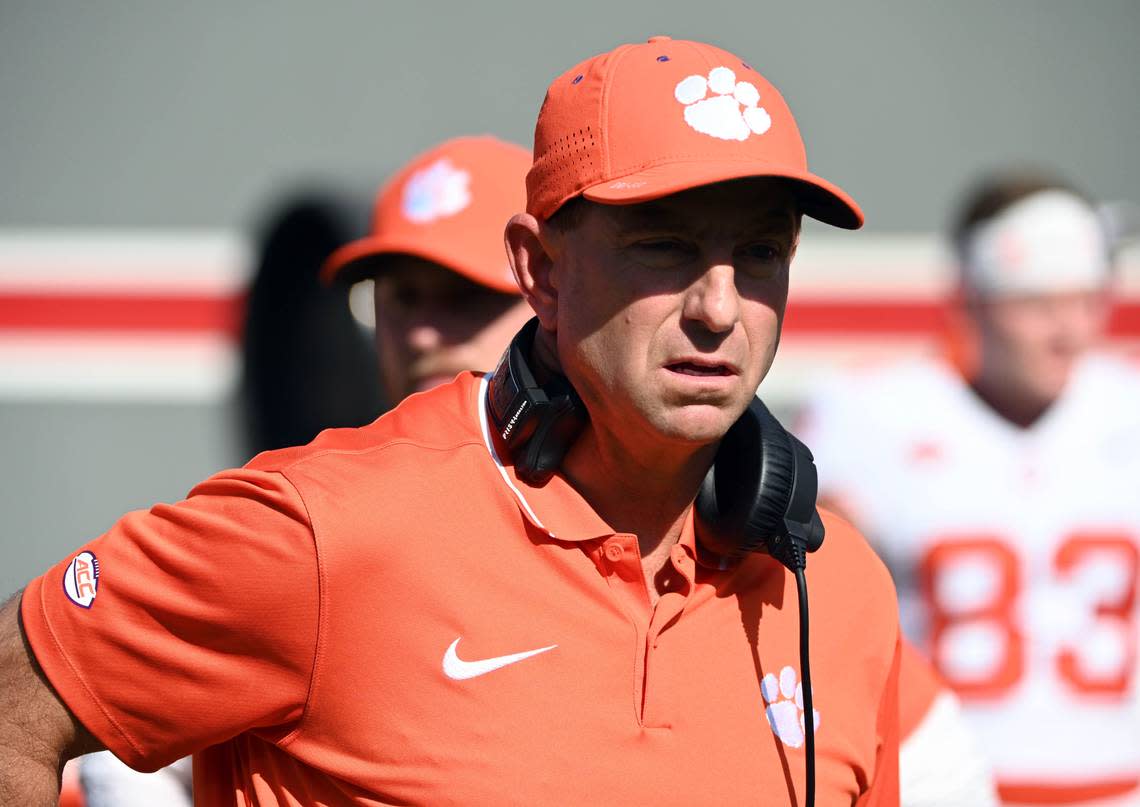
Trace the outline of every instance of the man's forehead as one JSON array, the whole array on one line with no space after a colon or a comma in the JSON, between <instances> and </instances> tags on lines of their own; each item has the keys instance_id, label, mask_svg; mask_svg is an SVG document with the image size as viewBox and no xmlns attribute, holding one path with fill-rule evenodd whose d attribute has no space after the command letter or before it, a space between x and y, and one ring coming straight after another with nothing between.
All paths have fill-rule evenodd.
<instances>
[{"instance_id":1,"label":"man's forehead","mask_svg":"<svg viewBox=\"0 0 1140 807\"><path fill-rule=\"evenodd\" d=\"M629 205L596 205L606 209L607 216L615 225L625 228L670 224L681 225L698 223L711 217L722 218L727 213L739 221L782 228L794 223L798 217L798 210L791 190L786 183L776 180L759 179L732 181L705 186L662 197L658 199Z\"/></svg>"},{"instance_id":2,"label":"man's forehead","mask_svg":"<svg viewBox=\"0 0 1140 807\"><path fill-rule=\"evenodd\" d=\"M470 289L474 291L487 288L465 277L449 266L419 256L403 253L388 253L378 263L374 278L383 285L425 289Z\"/></svg>"}]
</instances>

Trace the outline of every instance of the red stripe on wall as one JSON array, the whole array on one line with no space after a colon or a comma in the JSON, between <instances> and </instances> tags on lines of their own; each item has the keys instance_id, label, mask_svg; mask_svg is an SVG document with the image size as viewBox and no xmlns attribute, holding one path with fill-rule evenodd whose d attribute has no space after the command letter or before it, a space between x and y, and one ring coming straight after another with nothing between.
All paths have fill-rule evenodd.
<instances>
[{"instance_id":1,"label":"red stripe on wall","mask_svg":"<svg viewBox=\"0 0 1140 807\"><path fill-rule=\"evenodd\" d=\"M97 331L215 334L235 338L240 334L245 296L144 295L54 294L0 293L0 330L41 332L46 331Z\"/></svg>"},{"instance_id":2,"label":"red stripe on wall","mask_svg":"<svg viewBox=\"0 0 1140 807\"><path fill-rule=\"evenodd\" d=\"M784 333L789 334L821 334L834 333L890 336L894 335L925 336L944 331L947 322L948 308L940 302L921 300L903 300L884 302L869 301L793 299L789 301L784 323Z\"/></svg>"},{"instance_id":3,"label":"red stripe on wall","mask_svg":"<svg viewBox=\"0 0 1140 807\"><path fill-rule=\"evenodd\" d=\"M241 332L244 296L135 295L0 293L0 330L36 332L54 331L139 332L216 334L235 339ZM919 299L883 300L791 299L785 320L785 333L792 335L840 335L929 337L943 332L949 323L949 308L941 302ZM1129 300L1115 307L1109 331L1115 337L1140 338L1140 301Z\"/></svg>"},{"instance_id":4,"label":"red stripe on wall","mask_svg":"<svg viewBox=\"0 0 1140 807\"><path fill-rule=\"evenodd\" d=\"M953 309L945 303L918 299L903 299L886 301L826 299L793 299L789 302L784 324L784 333L798 335L840 335L928 337L944 332L951 322ZM1109 326L1109 335L1119 338L1140 338L1140 301L1128 300L1114 306Z\"/></svg>"},{"instance_id":5,"label":"red stripe on wall","mask_svg":"<svg viewBox=\"0 0 1140 807\"><path fill-rule=\"evenodd\" d=\"M1140 302L1119 303L1114 309L1109 329L1111 335L1119 337L1135 337L1140 336Z\"/></svg>"}]
</instances>

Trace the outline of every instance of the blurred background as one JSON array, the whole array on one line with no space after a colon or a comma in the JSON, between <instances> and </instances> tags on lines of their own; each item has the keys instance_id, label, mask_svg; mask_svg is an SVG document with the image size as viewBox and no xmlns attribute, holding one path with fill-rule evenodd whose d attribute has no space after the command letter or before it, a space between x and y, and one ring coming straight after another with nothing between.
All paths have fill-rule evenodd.
<instances>
[{"instance_id":1,"label":"blurred background","mask_svg":"<svg viewBox=\"0 0 1140 807\"><path fill-rule=\"evenodd\" d=\"M274 345L314 373L289 378L317 395L343 377L327 371L336 356L352 367L368 366L367 334L339 331L334 352L313 337L307 313L256 344L241 344L250 284L260 268L283 265L274 275L315 271L319 253L364 233L372 191L391 169L447 136L486 132L527 144L548 81L588 55L656 34L708 40L746 57L787 96L803 131L812 168L850 191L864 206L869 225L857 235L809 227L798 259L782 356L762 391L780 412L791 412L807 384L828 367L929 349L941 335L941 304L953 281L939 238L949 211L965 185L986 168L1043 163L1102 200L1140 199L1139 5L1134 0L908 3L823 1L788 4L705 2L445 3L324 2L76 3L0 0L0 511L3 515L0 596L8 594L129 509L181 497L194 482L282 436L263 420L251 428L250 403L293 370L254 379L240 359ZM1140 332L1140 260L1125 258L1113 334L1117 350L1134 352ZM368 373L359 372L337 419L345 424L381 407ZM297 275L297 285L263 295L263 310L279 313L319 290L311 274ZM346 306L335 294L321 304Z\"/></svg>"}]
</instances>

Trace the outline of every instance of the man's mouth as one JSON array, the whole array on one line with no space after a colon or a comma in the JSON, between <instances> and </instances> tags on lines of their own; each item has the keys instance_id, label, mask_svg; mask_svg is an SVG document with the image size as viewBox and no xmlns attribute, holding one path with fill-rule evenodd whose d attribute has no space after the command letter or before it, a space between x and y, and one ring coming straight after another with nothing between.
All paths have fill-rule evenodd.
<instances>
[{"instance_id":1,"label":"man's mouth","mask_svg":"<svg viewBox=\"0 0 1140 807\"><path fill-rule=\"evenodd\" d=\"M679 374L693 376L730 376L735 374L735 370L728 365L719 363L697 363L689 361L682 361L668 364L666 369Z\"/></svg>"}]
</instances>

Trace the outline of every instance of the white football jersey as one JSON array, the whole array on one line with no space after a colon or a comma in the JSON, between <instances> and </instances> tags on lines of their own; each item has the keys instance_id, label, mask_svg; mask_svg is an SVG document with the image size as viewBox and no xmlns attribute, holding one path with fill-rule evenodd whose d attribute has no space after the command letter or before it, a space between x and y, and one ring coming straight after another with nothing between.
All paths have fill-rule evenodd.
<instances>
[{"instance_id":1,"label":"white football jersey","mask_svg":"<svg viewBox=\"0 0 1140 807\"><path fill-rule=\"evenodd\" d=\"M1140 804L1140 711L1137 705L1138 574L1140 570L1140 372L1115 359L1094 356L1081 363L1063 396L1030 428L1022 429L1001 418L977 397L953 368L933 358L834 378L805 408L798 431L816 456L822 494L837 502L878 548L896 578L905 632L927 653L960 697L994 768L1003 798L1015 802Z\"/></svg>"}]
</instances>

